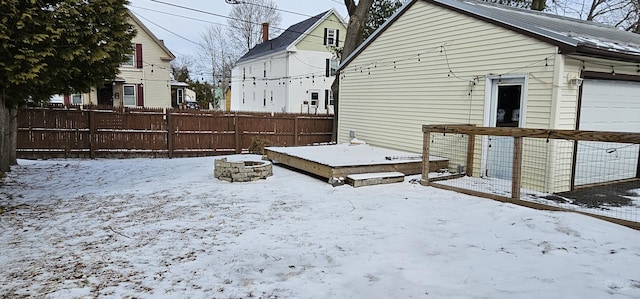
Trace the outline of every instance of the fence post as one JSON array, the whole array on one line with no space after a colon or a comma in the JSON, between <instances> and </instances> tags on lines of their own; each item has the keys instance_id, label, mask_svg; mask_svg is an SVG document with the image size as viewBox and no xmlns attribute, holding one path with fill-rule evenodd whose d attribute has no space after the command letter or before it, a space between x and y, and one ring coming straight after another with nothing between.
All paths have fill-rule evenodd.
<instances>
[{"instance_id":1,"label":"fence post","mask_svg":"<svg viewBox=\"0 0 640 299\"><path fill-rule=\"evenodd\" d=\"M240 129L241 131L238 115L236 112L234 115L235 135L235 148L236 154L240 154L242 150L242 147L240 137Z\"/></svg>"},{"instance_id":2,"label":"fence post","mask_svg":"<svg viewBox=\"0 0 640 299\"><path fill-rule=\"evenodd\" d=\"M166 118L167 138L167 143L168 157L171 158L173 157L174 145L174 131L173 127L172 114L170 109L166 109Z\"/></svg>"},{"instance_id":3,"label":"fence post","mask_svg":"<svg viewBox=\"0 0 640 299\"><path fill-rule=\"evenodd\" d=\"M423 134L423 151L422 158L423 156L422 171L422 178L420 182L422 186L429 186L429 165L430 161L429 156L430 131L425 131Z\"/></svg>"},{"instance_id":4,"label":"fence post","mask_svg":"<svg viewBox=\"0 0 640 299\"><path fill-rule=\"evenodd\" d=\"M97 144L97 133L95 115L96 112L92 109L88 109L89 131L89 147L90 159L94 159L96 155L95 155Z\"/></svg>"},{"instance_id":5,"label":"fence post","mask_svg":"<svg viewBox=\"0 0 640 299\"><path fill-rule=\"evenodd\" d=\"M523 141L523 137L514 137L513 161L512 183L511 197L515 200L520 200L521 175L522 161Z\"/></svg>"},{"instance_id":6,"label":"fence post","mask_svg":"<svg viewBox=\"0 0 640 299\"><path fill-rule=\"evenodd\" d=\"M467 167L466 172L467 176L473 176L474 159L475 149L475 134L469 134L468 137L467 159Z\"/></svg>"},{"instance_id":7,"label":"fence post","mask_svg":"<svg viewBox=\"0 0 640 299\"><path fill-rule=\"evenodd\" d=\"M294 116L294 146L298 146L299 140L298 142L299 136L299 116L295 115L297 116Z\"/></svg>"}]
</instances>

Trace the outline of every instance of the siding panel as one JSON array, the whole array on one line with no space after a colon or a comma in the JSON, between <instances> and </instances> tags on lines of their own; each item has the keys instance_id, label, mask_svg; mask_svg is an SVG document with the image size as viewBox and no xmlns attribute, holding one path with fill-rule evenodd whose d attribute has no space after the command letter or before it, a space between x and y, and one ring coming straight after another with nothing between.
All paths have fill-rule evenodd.
<instances>
[{"instance_id":1,"label":"siding panel","mask_svg":"<svg viewBox=\"0 0 640 299\"><path fill-rule=\"evenodd\" d=\"M548 128L550 120L552 89L542 82L553 82L554 59L557 48L507 30L424 2L418 1L345 68L341 74L339 134L339 142L347 142L349 131L356 131L357 137L372 144L419 153L422 147L421 126L425 124L448 123L463 123L483 125L486 77L491 75L525 74L528 78L526 116L526 127ZM477 77L475 86L469 83Z\"/></svg>"}]
</instances>

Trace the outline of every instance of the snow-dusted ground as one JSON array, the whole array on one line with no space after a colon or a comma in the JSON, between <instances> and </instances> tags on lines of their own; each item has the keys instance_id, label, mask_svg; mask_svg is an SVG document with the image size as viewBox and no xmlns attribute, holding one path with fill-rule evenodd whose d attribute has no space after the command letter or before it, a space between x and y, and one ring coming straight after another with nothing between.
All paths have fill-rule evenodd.
<instances>
[{"instance_id":1,"label":"snow-dusted ground","mask_svg":"<svg viewBox=\"0 0 640 299\"><path fill-rule=\"evenodd\" d=\"M46 298L102 297L171 298L570 298L640 298L640 232L578 214L539 211L409 183L409 178L403 183L356 188L348 186L333 187L319 180L276 166L272 178L250 183L229 183L213 179L213 158L161 159L32 161L21 160L0 186L0 264L0 298L35 297Z\"/></svg>"},{"instance_id":2,"label":"snow-dusted ground","mask_svg":"<svg viewBox=\"0 0 640 299\"><path fill-rule=\"evenodd\" d=\"M640 189L628 190L636 196L625 196L631 201L631 205L615 206L603 204L601 207L591 208L576 204L569 198L556 197L565 201L551 200L544 198L553 194L539 192L522 188L521 191L521 200L543 204L548 206L557 207L573 211L578 211L598 215L636 222L640 221ZM439 184L457 187L484 193L498 195L506 197L511 197L511 181L493 178L488 178L470 177L466 176L461 178L440 181L436 182Z\"/></svg>"}]
</instances>

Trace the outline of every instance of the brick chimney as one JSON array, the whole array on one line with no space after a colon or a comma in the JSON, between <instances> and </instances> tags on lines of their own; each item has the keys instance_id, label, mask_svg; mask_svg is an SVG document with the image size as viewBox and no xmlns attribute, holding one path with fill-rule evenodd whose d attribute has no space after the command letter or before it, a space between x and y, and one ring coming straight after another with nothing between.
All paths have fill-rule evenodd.
<instances>
[{"instance_id":1,"label":"brick chimney","mask_svg":"<svg viewBox=\"0 0 640 299\"><path fill-rule=\"evenodd\" d=\"M265 22L266 23L262 23L262 28L263 42L265 42L269 41L269 23Z\"/></svg>"}]
</instances>

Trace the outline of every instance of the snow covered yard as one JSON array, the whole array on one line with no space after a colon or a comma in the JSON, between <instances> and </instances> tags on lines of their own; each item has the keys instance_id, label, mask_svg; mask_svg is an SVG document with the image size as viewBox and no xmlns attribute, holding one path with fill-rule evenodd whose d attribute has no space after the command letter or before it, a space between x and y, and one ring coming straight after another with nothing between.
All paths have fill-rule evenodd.
<instances>
[{"instance_id":1,"label":"snow covered yard","mask_svg":"<svg viewBox=\"0 0 640 299\"><path fill-rule=\"evenodd\" d=\"M356 188L348 186L333 187L319 180L276 166L272 178L250 183L229 183L213 179L213 158L167 159L20 161L0 186L0 263L0 298L37 297L46 298L102 297L153 298L585 298L640 298L640 232L578 214L539 211L409 183L409 178L403 183Z\"/></svg>"}]
</instances>

